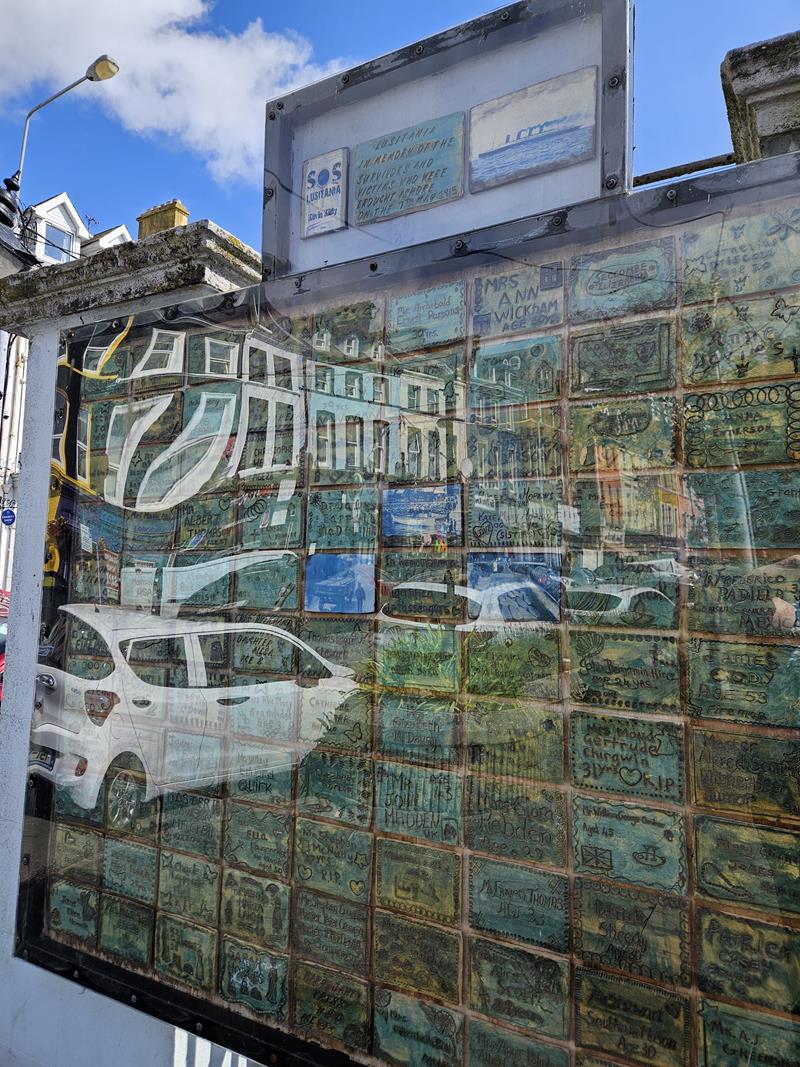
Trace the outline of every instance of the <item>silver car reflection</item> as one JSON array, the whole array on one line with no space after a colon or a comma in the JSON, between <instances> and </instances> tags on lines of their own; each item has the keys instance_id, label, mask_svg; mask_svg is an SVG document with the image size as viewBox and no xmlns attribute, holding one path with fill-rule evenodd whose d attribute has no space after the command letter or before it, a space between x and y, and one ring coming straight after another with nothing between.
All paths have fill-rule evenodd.
<instances>
[{"instance_id":1,"label":"silver car reflection","mask_svg":"<svg viewBox=\"0 0 800 1067\"><path fill-rule=\"evenodd\" d=\"M321 738L341 704L359 688L352 669L331 662L294 635L275 625L168 619L118 608L83 604L61 607L64 622L69 625L72 641L64 669L39 663L28 770L66 789L73 803L87 810L95 808L104 782L108 817L113 826L131 825L141 805L167 790L210 787L271 767L288 767L303 753L294 742L298 728L301 740L313 744ZM225 745L221 741L231 733L254 740Z\"/></svg>"}]
</instances>

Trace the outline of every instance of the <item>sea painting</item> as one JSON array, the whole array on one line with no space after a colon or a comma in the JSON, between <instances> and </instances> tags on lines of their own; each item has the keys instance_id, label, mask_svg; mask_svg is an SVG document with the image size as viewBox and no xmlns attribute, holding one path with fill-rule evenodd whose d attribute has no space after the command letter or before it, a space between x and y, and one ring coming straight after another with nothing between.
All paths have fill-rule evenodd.
<instances>
[{"instance_id":1,"label":"sea painting","mask_svg":"<svg viewBox=\"0 0 800 1067\"><path fill-rule=\"evenodd\" d=\"M474 192L543 172L557 169L594 158L596 151L596 123L597 67L591 66L516 91L474 107L470 113L470 190Z\"/></svg>"}]
</instances>

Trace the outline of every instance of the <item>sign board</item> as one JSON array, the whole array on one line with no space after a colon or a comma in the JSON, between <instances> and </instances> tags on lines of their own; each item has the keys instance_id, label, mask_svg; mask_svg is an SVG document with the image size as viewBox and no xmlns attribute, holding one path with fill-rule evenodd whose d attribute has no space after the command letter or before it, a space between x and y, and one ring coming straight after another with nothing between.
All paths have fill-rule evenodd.
<instances>
[{"instance_id":1,"label":"sign board","mask_svg":"<svg viewBox=\"0 0 800 1067\"><path fill-rule=\"evenodd\" d=\"M10 508L4 508L0 514L0 519L3 525L10 526L14 525L16 516L14 510Z\"/></svg>"},{"instance_id":2,"label":"sign board","mask_svg":"<svg viewBox=\"0 0 800 1067\"><path fill-rule=\"evenodd\" d=\"M626 191L629 183L630 35L629 0L546 0L542 4L517 3L267 104L263 252L265 278L294 274L468 232L477 226L508 222Z\"/></svg>"}]
</instances>

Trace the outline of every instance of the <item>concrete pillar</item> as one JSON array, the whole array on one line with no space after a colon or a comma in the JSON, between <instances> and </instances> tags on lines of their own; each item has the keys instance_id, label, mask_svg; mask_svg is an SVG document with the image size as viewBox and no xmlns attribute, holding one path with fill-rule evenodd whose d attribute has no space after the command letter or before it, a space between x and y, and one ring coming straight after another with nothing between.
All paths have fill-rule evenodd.
<instances>
[{"instance_id":1,"label":"concrete pillar","mask_svg":"<svg viewBox=\"0 0 800 1067\"><path fill-rule=\"evenodd\" d=\"M740 163L800 150L800 31L730 51L721 65L722 84L728 112L736 161Z\"/></svg>"}]
</instances>

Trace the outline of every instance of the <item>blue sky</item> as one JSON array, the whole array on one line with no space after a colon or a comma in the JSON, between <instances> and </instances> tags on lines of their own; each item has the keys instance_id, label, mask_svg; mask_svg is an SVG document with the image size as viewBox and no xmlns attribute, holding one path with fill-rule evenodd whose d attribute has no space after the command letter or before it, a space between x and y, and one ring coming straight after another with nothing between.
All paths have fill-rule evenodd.
<instances>
[{"instance_id":1,"label":"blue sky","mask_svg":"<svg viewBox=\"0 0 800 1067\"><path fill-rule=\"evenodd\" d=\"M492 0L405 0L399 5L361 0L285 5L266 0L143 0L120 6L97 0L0 0L0 23L4 28L4 59L0 77L0 177L15 171L23 114L33 104L78 75L99 51L117 56L123 69L113 82L89 86L53 104L33 119L23 186L23 200L31 203L66 189L94 232L123 221L136 236L136 216L149 206L179 195L196 219L208 217L260 249L260 163L262 155L263 102L274 93L408 43L490 10ZM637 3L635 169L636 174L730 150L730 140L719 77L719 64L728 49L795 30L800 24L797 0L641 0Z\"/></svg>"}]
</instances>

